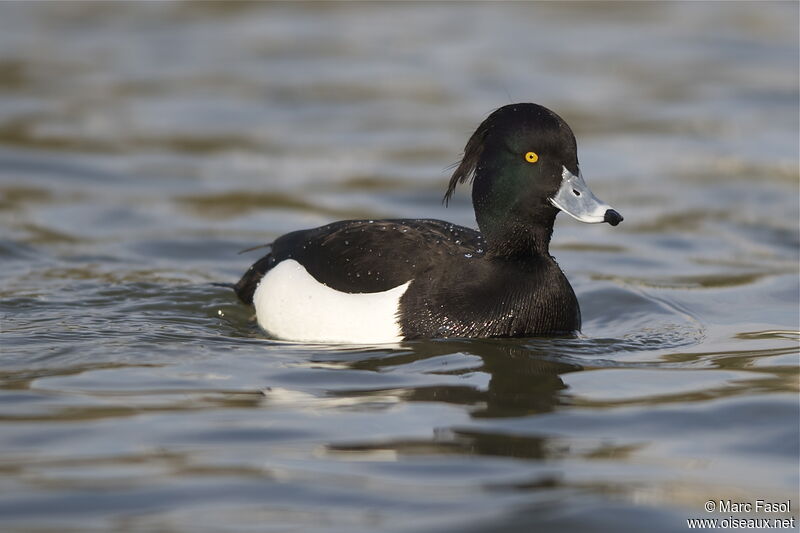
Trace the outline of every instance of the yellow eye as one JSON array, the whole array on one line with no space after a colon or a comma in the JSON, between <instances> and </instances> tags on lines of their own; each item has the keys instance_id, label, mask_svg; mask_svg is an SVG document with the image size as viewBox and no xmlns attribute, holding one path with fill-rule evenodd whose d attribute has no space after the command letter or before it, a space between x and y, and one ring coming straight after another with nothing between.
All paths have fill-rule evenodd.
<instances>
[{"instance_id":1,"label":"yellow eye","mask_svg":"<svg viewBox=\"0 0 800 533\"><path fill-rule=\"evenodd\" d=\"M535 163L538 161L539 157L535 152L527 152L525 155L525 160L530 163Z\"/></svg>"}]
</instances>

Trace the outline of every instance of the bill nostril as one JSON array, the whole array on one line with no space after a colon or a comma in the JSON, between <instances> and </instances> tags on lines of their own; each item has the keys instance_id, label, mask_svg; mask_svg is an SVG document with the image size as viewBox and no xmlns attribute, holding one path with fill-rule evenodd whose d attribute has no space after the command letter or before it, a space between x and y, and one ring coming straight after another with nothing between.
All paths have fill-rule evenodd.
<instances>
[{"instance_id":1,"label":"bill nostril","mask_svg":"<svg viewBox=\"0 0 800 533\"><path fill-rule=\"evenodd\" d=\"M616 211L612 209L608 209L605 213L604 218L604 222L606 222L613 226L617 225L625 219Z\"/></svg>"},{"instance_id":2,"label":"bill nostril","mask_svg":"<svg viewBox=\"0 0 800 533\"><path fill-rule=\"evenodd\" d=\"M576 196L581 196L580 190L579 192L578 190L573 188L572 191Z\"/></svg>"}]
</instances>

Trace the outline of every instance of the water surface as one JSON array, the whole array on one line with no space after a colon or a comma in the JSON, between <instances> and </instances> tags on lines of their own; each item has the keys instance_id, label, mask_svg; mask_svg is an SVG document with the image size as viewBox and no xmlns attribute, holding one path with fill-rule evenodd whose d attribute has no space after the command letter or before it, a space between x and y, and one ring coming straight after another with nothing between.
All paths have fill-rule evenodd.
<instances>
[{"instance_id":1,"label":"water surface","mask_svg":"<svg viewBox=\"0 0 800 533\"><path fill-rule=\"evenodd\" d=\"M795 518L798 506L798 303L798 8L796 3L663 3L639 4L455 4L7 3L0 6L0 518L3 531L528 531L533 530L684 531L687 517L727 517L702 510L708 499L791 501ZM473 128L493 109L512 101L535 101L558 111L576 131L583 174L592 189L626 216L620 227L583 225L563 216L557 220L552 250L576 290L585 320L577 339L462 340L413 342L390 346L314 346L270 341L229 291L211 283L235 281L259 255L238 252L292 230L352 217L427 217L475 226L466 190L446 210L440 202L449 174Z\"/></svg>"}]
</instances>

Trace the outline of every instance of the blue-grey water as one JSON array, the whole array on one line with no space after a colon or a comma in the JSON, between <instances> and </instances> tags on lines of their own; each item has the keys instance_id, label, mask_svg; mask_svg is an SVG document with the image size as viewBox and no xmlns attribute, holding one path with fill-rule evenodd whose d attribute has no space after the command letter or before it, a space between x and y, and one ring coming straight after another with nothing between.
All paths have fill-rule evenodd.
<instances>
[{"instance_id":1,"label":"blue-grey water","mask_svg":"<svg viewBox=\"0 0 800 533\"><path fill-rule=\"evenodd\" d=\"M441 531L686 531L688 518L795 518L798 512L799 412L798 4L794 2L679 3L271 4L229 3L5 3L0 4L0 524L2 532ZM260 254L238 252L293 230L353 217L428 217L475 227L466 189L445 209L440 202L449 174L473 128L493 109L513 101L536 101L562 114L576 132L582 171L592 190L626 216L621 226L583 225L563 215L557 221L552 250L576 290L585 317L582 335L575 339L426 341L387 346L316 346L270 341L222 283L234 282ZM720 502L792 502L788 513L721 512Z\"/></svg>"}]
</instances>

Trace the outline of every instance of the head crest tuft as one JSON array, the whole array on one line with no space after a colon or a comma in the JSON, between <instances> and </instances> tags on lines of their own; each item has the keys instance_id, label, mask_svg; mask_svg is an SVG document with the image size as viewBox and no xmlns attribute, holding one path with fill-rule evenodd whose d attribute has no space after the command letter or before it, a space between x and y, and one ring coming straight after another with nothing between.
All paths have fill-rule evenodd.
<instances>
[{"instance_id":1,"label":"head crest tuft","mask_svg":"<svg viewBox=\"0 0 800 533\"><path fill-rule=\"evenodd\" d=\"M487 118L478 128L470 138L465 147L462 159L453 173L446 192L442 201L447 206L454 193L458 183L465 183L474 179L478 164L483 151L485 139L489 130Z\"/></svg>"}]
</instances>

